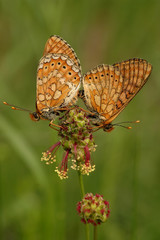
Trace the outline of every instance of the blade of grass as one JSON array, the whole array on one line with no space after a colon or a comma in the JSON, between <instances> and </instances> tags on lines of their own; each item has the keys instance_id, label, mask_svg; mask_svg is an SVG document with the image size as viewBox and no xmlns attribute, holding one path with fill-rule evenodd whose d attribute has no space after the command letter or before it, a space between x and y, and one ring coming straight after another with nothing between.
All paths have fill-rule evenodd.
<instances>
[{"instance_id":1,"label":"blade of grass","mask_svg":"<svg viewBox=\"0 0 160 240\"><path fill-rule=\"evenodd\" d=\"M2 132L7 138L10 143L12 146L22 158L22 159L31 171L39 184L43 187L45 188L48 187L48 181L44 171L40 164L40 160L38 158L36 154L32 148L29 143L25 138L19 131L19 130L14 128L8 119L7 120L4 116L0 115L0 128Z\"/></svg>"}]
</instances>

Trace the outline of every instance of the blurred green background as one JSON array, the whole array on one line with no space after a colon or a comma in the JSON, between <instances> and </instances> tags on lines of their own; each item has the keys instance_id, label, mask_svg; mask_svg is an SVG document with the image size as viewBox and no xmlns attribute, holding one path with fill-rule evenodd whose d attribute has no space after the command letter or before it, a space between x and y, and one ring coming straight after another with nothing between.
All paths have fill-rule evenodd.
<instances>
[{"instance_id":1,"label":"blurred green background","mask_svg":"<svg viewBox=\"0 0 160 240\"><path fill-rule=\"evenodd\" d=\"M111 215L107 223L101 225L98 230L99 240L144 240L160 240L159 218L160 210L160 193L159 189L160 177L160 61L160 1L140 0L129 1L125 0L81 0L77 1L71 0L47 0L43 1L23 0L0 0L0 98L14 104L35 111L36 78L36 70L46 42L50 35L57 34L64 38L75 50L80 60L84 72L97 65L103 63L111 64L134 57L139 57L148 60L153 66L153 71L147 84L120 115L115 122L141 119L141 124L134 125L131 131L118 127L110 133L106 133L101 130L95 133L95 140L98 147L92 158L96 165L96 171L89 176L84 178L86 192L101 193L111 204ZM80 240L85 239L84 227L76 213L76 202L80 200L79 182L75 171L70 171L68 180L62 182L54 171L54 166L47 166L40 161L41 153L57 141L57 133L48 127L49 122L43 121L35 123L30 120L27 112L13 111L7 106L0 104L0 185L1 189L0 202L0 223L1 239L10 240L28 239L33 240L49 239L63 240L76 239ZM58 161L62 159L62 149L58 154Z\"/></svg>"}]
</instances>

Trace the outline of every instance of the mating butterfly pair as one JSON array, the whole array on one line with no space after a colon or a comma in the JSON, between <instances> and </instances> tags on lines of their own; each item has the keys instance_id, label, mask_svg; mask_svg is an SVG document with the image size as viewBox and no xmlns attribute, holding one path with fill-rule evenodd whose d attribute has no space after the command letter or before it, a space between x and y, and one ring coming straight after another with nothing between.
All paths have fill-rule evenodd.
<instances>
[{"instance_id":1,"label":"mating butterfly pair","mask_svg":"<svg viewBox=\"0 0 160 240\"><path fill-rule=\"evenodd\" d=\"M36 121L40 119L45 119L53 121L56 115L59 115L59 112L69 108L74 104L77 98L77 95L83 99L87 107L91 113L89 116L93 124L98 126L100 128L102 127L106 132L113 128L111 123L134 97L146 82L151 72L152 68L151 64L142 59L133 59L112 65L113 66L104 64L97 66L88 72L82 77L80 62L74 51L68 43L58 36L51 36L46 43L43 56L40 60L37 72L37 83L36 106L36 112L30 113L31 119ZM79 90L82 80L83 90ZM13 109L17 109L17 107L12 107Z\"/></svg>"}]
</instances>

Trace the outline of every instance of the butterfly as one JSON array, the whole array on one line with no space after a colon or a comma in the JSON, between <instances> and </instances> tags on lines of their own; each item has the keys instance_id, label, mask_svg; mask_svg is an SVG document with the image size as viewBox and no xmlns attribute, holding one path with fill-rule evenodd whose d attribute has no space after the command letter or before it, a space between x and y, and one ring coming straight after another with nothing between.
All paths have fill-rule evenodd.
<instances>
[{"instance_id":1,"label":"butterfly","mask_svg":"<svg viewBox=\"0 0 160 240\"><path fill-rule=\"evenodd\" d=\"M143 59L134 58L129 60L114 64L115 65L108 65L104 64L97 66L86 73L83 77L82 81L84 90L80 90L79 97L83 99L87 107L91 113L89 116L93 125L95 125L99 128L103 128L103 130L108 132L112 130L113 126L112 122L128 104L135 96L145 84L150 74L152 69L152 65Z\"/></svg>"},{"instance_id":2,"label":"butterfly","mask_svg":"<svg viewBox=\"0 0 160 240\"><path fill-rule=\"evenodd\" d=\"M77 96L78 92L81 82L81 71L80 62L76 54L69 44L59 36L53 35L48 39L44 49L43 55L39 62L37 73L36 101L36 111L34 112L14 106L4 102L4 104L9 105L13 108L11 109L28 111L32 120L37 121L41 119L46 119L52 122L60 112L69 107L77 100Z\"/></svg>"}]
</instances>

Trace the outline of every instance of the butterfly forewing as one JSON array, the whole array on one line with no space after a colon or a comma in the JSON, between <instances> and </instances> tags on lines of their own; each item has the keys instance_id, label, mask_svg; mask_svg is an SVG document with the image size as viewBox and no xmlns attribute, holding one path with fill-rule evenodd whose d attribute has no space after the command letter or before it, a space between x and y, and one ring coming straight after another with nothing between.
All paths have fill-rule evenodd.
<instances>
[{"instance_id":1,"label":"butterfly forewing","mask_svg":"<svg viewBox=\"0 0 160 240\"><path fill-rule=\"evenodd\" d=\"M140 59L132 59L127 61L113 65L114 66L106 65L102 65L98 66L84 75L83 82L84 89L85 99L86 104L91 111L98 113L100 119L106 124L111 123L117 116L133 98L138 92L142 88L151 72L152 67L147 61Z\"/></svg>"},{"instance_id":2,"label":"butterfly forewing","mask_svg":"<svg viewBox=\"0 0 160 240\"><path fill-rule=\"evenodd\" d=\"M68 106L74 99L77 94L78 90L80 86L81 77L81 73L80 69L67 55L59 54L47 54L42 57L39 63L37 74L37 108L40 113L45 109L52 109L50 108L56 109Z\"/></svg>"},{"instance_id":3,"label":"butterfly forewing","mask_svg":"<svg viewBox=\"0 0 160 240\"><path fill-rule=\"evenodd\" d=\"M63 54L68 55L71 60L73 60L76 65L80 67L80 63L79 59L78 59L76 54L71 46L64 40L61 37L54 35L50 37L46 43L45 48L43 54L43 56L49 53L59 53Z\"/></svg>"}]
</instances>

